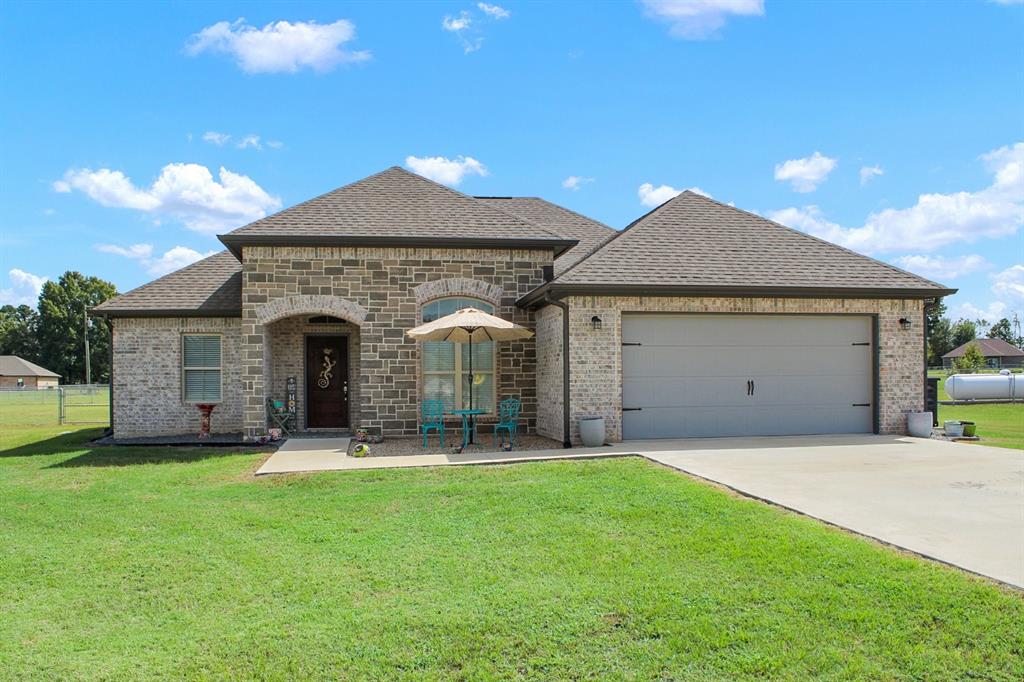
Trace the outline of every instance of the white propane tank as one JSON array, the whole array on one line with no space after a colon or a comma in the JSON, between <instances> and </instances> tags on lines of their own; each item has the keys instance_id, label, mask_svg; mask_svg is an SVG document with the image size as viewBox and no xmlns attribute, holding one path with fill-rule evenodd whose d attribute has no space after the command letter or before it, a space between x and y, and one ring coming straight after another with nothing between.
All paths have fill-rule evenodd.
<instances>
[{"instance_id":1,"label":"white propane tank","mask_svg":"<svg viewBox=\"0 0 1024 682\"><path fill-rule=\"evenodd\" d=\"M945 381L945 389L949 396L955 400L986 400L999 399L1006 400L1024 397L1024 381L1020 381L1020 376L1007 373L1001 373L997 375L970 374L970 375L959 374L951 376Z\"/></svg>"}]
</instances>

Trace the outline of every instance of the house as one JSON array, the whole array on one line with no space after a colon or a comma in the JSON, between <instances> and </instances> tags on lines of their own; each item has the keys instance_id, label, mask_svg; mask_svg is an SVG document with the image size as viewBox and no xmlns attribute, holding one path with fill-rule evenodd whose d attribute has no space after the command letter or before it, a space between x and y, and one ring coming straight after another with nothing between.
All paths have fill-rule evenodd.
<instances>
[{"instance_id":1,"label":"house","mask_svg":"<svg viewBox=\"0 0 1024 682\"><path fill-rule=\"evenodd\" d=\"M502 397L520 396L524 429L565 442L578 439L576 422L583 416L604 416L609 439L665 437L904 431L906 412L924 407L924 305L954 290L692 192L683 192L620 231L541 199L467 196L396 166L220 236L226 250L102 304L92 312L112 321L114 437L195 432L198 422L195 404L214 403L213 429L254 439L266 431L265 401L294 396L299 430L368 428L391 436L416 434L421 399L440 398L449 409L464 404L470 380L479 406L491 412ZM468 376L464 351L449 344L416 344L405 330L470 304L535 330L532 340L474 346L474 376Z\"/></svg>"},{"instance_id":2,"label":"house","mask_svg":"<svg viewBox=\"0 0 1024 682\"><path fill-rule=\"evenodd\" d=\"M12 355L0 356L0 389L45 389L58 387L60 375L50 371L33 363Z\"/></svg>"},{"instance_id":3,"label":"house","mask_svg":"<svg viewBox=\"0 0 1024 682\"><path fill-rule=\"evenodd\" d=\"M968 342L943 355L942 359L944 368L952 368L955 360L963 356L970 344L976 344L985 358L988 368L1019 368L1024 367L1024 351L1001 339L980 338Z\"/></svg>"}]
</instances>

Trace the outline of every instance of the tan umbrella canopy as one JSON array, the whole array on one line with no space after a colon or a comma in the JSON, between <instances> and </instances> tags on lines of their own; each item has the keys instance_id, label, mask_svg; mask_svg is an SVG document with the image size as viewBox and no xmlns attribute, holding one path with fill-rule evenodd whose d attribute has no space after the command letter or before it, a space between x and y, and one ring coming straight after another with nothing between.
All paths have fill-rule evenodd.
<instances>
[{"instance_id":1,"label":"tan umbrella canopy","mask_svg":"<svg viewBox=\"0 0 1024 682\"><path fill-rule=\"evenodd\" d=\"M453 313L411 329L406 333L418 341L448 341L460 343L468 343L490 341L509 341L533 337L533 333L526 328L475 308L463 308Z\"/></svg>"},{"instance_id":2,"label":"tan umbrella canopy","mask_svg":"<svg viewBox=\"0 0 1024 682\"><path fill-rule=\"evenodd\" d=\"M472 365L473 354L471 346L475 342L519 340L532 337L533 333L524 327L472 307L462 309L433 321L425 323L407 331L408 335L418 341L446 341L469 344L470 376L473 376ZM470 407L473 407L472 382L470 380Z\"/></svg>"}]
</instances>

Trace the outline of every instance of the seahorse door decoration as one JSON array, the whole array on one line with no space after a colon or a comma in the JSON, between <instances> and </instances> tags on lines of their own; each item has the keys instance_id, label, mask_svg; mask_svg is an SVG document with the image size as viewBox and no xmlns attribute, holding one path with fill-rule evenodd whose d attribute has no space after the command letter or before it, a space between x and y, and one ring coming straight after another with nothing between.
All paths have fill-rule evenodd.
<instances>
[{"instance_id":1,"label":"seahorse door decoration","mask_svg":"<svg viewBox=\"0 0 1024 682\"><path fill-rule=\"evenodd\" d=\"M323 355L322 371L320 372L317 381L318 388L325 389L329 387L333 375L332 370L338 362L331 359L333 352L333 348L323 348Z\"/></svg>"}]
</instances>

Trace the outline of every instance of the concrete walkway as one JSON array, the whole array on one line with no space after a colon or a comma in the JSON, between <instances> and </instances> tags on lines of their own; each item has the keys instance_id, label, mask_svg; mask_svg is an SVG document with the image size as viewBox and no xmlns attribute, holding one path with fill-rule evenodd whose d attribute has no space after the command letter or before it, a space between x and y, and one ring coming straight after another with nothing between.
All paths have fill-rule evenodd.
<instances>
[{"instance_id":1,"label":"concrete walkway","mask_svg":"<svg viewBox=\"0 0 1024 682\"><path fill-rule=\"evenodd\" d=\"M345 468L346 461L355 459L346 455L351 438L342 438L290 438L257 470L256 475L276 473L284 473L340 470Z\"/></svg>"},{"instance_id":2,"label":"concrete walkway","mask_svg":"<svg viewBox=\"0 0 1024 682\"><path fill-rule=\"evenodd\" d=\"M907 437L857 435L637 441L592 449L422 455L357 459L344 456L345 450L325 441L290 440L260 468L257 474L293 471L347 470L489 464L636 455L905 549L1024 589L1024 453L1015 450Z\"/></svg>"}]
</instances>

